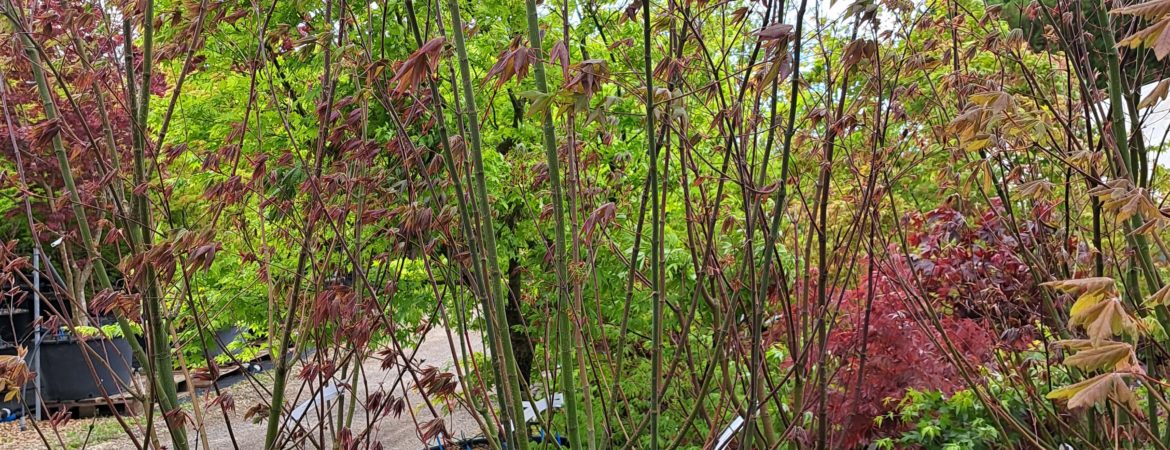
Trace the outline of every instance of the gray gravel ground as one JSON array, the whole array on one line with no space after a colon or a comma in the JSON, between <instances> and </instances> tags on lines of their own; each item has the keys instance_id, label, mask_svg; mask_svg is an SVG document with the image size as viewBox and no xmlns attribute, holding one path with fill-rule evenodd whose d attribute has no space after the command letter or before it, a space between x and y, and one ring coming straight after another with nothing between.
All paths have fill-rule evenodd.
<instances>
[{"instance_id":1,"label":"gray gravel ground","mask_svg":"<svg viewBox=\"0 0 1170 450\"><path fill-rule=\"evenodd\" d=\"M236 408L230 415L235 442L240 450L262 449L267 427L262 420L258 425L244 418L245 412L260 400L256 390L248 381L242 381L227 389L235 398ZM400 419L391 415L380 419L373 427L373 433L386 450L416 450L427 448L421 441L409 411L405 411ZM414 358L422 366L434 366L450 371L453 359L445 331L441 329L433 329L426 337ZM198 442L198 433L189 432L192 449L211 450L227 450L235 448L225 420L218 410L209 410L205 425L206 443ZM356 388L359 399L365 399L367 390L374 391L379 386L389 389L398 375L398 368L382 369L380 359L370 358L363 363L365 383L359 382ZM447 430L454 436L476 437L481 432L469 413L458 407L451 411L436 405L444 419ZM421 402L421 396L412 389L408 389L409 399L419 423L424 423L432 419L430 412ZM134 448L127 437L104 442L89 448L106 450ZM365 415L360 406L355 413L354 428L358 431L365 429ZM296 397L301 384L299 378L290 378L290 386L286 394L287 399ZM267 385L271 386L271 372L263 372L256 378ZM306 415L306 423L312 426L318 423L317 415L311 412ZM476 334L470 337L476 351L480 351L480 340ZM314 448L318 446L306 441L296 448ZM290 377L295 377L300 368L299 364L291 369ZM413 385L408 374L406 378L408 388ZM301 394L301 402L309 395ZM411 352L407 349L403 349L408 356ZM401 395L401 388L395 393ZM329 443L325 448L333 448Z\"/></svg>"}]
</instances>

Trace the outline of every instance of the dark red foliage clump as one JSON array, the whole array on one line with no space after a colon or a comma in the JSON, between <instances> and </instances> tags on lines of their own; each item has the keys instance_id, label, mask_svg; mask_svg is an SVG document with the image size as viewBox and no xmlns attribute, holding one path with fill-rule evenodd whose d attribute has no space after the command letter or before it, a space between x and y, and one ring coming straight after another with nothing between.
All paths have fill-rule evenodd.
<instances>
[{"instance_id":1,"label":"dark red foliage clump","mask_svg":"<svg viewBox=\"0 0 1170 450\"><path fill-rule=\"evenodd\" d=\"M849 448L899 429L894 421L885 421L883 427L878 427L873 418L891 413L908 389L937 390L950 393L965 386L954 360L948 357L942 338L946 337L969 363L976 366L989 361L994 343L993 335L983 323L969 318L941 317L941 331L935 328L908 292L888 275L877 274L873 283L874 294L868 316L868 335L862 332L866 319L867 288L863 287L847 293L841 307L839 325L830 335L829 351L838 357L839 369L835 375L839 389L829 393L830 423L839 424L843 445Z\"/></svg>"},{"instance_id":2,"label":"dark red foliage clump","mask_svg":"<svg viewBox=\"0 0 1170 450\"><path fill-rule=\"evenodd\" d=\"M44 239L51 240L71 229L68 223L72 217L52 140L57 137L70 162L82 204L106 208L101 192L117 178L110 168L119 164L129 168L132 131L129 108L120 100L125 76L122 35L105 32L103 12L82 2L51 1L27 3L30 11L19 23L18 30L27 33L41 61L57 118L49 121L33 73L33 67L23 40L13 37L0 44L0 66L4 67L4 91L9 122L0 117L0 157L15 165L17 150L29 185L48 190L41 194L51 199L32 202L34 210L51 232ZM166 74L156 70L151 80L150 95L163 96L168 88ZM132 46L134 71L141 74L144 62L141 48ZM104 112L116 148L107 148L102 118ZM165 59L160 53L155 59L156 64ZM154 152L154 142L150 142L148 151Z\"/></svg>"},{"instance_id":3,"label":"dark red foliage clump","mask_svg":"<svg viewBox=\"0 0 1170 450\"><path fill-rule=\"evenodd\" d=\"M944 207L920 215L916 214L907 220L912 229L906 236L911 251L909 263L918 277L919 290L956 317L989 319L1002 329L1021 327L1032 323L1041 317L1039 300L1042 296L1022 255L1026 251L1034 251L1055 241L1049 227L1041 220L1024 220L1013 231L1001 208L994 207L984 212L972 223L959 211Z\"/></svg>"},{"instance_id":4,"label":"dark red foliage clump","mask_svg":"<svg viewBox=\"0 0 1170 450\"><path fill-rule=\"evenodd\" d=\"M885 420L880 428L873 418L892 413L908 389L935 390L950 393L966 387L961 366L976 368L990 362L1000 331L1027 328L1040 314L1038 289L1021 255L1024 246L1035 247L1047 240L1042 221L1025 221L1017 231L1010 230L995 207L971 224L961 212L946 207L905 219L908 249L893 244L884 259L876 264L871 278L866 268L856 288L845 293L838 310L839 317L829 337L829 351L838 367L832 384L839 387L828 394L829 421L840 426L836 431L840 444L848 449L897 432L902 426L895 420ZM957 351L949 355L948 344Z\"/></svg>"}]
</instances>

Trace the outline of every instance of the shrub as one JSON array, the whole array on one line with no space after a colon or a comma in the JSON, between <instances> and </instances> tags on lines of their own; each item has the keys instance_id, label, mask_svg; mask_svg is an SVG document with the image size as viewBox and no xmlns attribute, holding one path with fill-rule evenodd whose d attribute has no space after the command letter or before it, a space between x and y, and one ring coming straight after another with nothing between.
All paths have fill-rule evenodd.
<instances>
[{"instance_id":1,"label":"shrub","mask_svg":"<svg viewBox=\"0 0 1170 450\"><path fill-rule=\"evenodd\" d=\"M996 331L1030 329L1039 316L1038 288L1019 253L1022 246L1035 246L1044 241L1037 222L1026 221L1017 235L1009 230L996 207L983 212L973 224L959 211L944 207L905 219L909 249L905 252L892 245L886 259L878 263L872 280L864 277L855 289L845 293L838 311L840 318L828 341L831 354L837 357L838 370L833 377L838 388L827 393L831 419L838 427L842 444L852 446L888 436L913 423L872 420L890 414L909 392L934 392L941 396L952 395L968 386L955 362L946 354L944 339L974 368L989 363L998 340ZM1004 333L1016 340L1027 340L1027 333Z\"/></svg>"}]
</instances>

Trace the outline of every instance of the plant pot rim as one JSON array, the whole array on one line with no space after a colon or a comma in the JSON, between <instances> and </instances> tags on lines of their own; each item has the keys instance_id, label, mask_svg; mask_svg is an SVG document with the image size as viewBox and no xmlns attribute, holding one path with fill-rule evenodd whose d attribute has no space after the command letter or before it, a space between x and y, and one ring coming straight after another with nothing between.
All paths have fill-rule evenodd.
<instances>
[{"instance_id":1,"label":"plant pot rim","mask_svg":"<svg viewBox=\"0 0 1170 450\"><path fill-rule=\"evenodd\" d=\"M68 333L63 335L54 333L45 333L41 341L41 344L64 344L80 342L101 341L116 341L120 339L124 340L124 337L116 336L107 336L99 335L89 336L77 335L72 333Z\"/></svg>"}]
</instances>

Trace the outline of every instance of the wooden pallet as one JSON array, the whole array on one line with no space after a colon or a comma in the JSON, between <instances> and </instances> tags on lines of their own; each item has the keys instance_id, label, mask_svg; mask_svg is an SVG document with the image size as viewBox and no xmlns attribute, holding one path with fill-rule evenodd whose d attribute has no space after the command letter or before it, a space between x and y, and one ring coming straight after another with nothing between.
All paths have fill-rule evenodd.
<instances>
[{"instance_id":1,"label":"wooden pallet","mask_svg":"<svg viewBox=\"0 0 1170 450\"><path fill-rule=\"evenodd\" d=\"M44 414L50 415L62 410L71 411L73 418L86 418L101 415L111 415L115 412L120 415L138 415L142 410L142 404L129 393L123 393L106 398L102 397L78 400L55 402L45 402L43 410Z\"/></svg>"},{"instance_id":2,"label":"wooden pallet","mask_svg":"<svg viewBox=\"0 0 1170 450\"><path fill-rule=\"evenodd\" d=\"M218 375L217 379L236 373L244 369L245 365L254 364L269 359L271 355L268 350L264 350L257 353L256 358L245 361L240 361L241 364L227 364L218 366ZM174 381L180 392L186 390L187 377L180 371L176 371L173 375ZM193 380L193 386L198 389L206 389L212 386L212 380L198 378Z\"/></svg>"},{"instance_id":3,"label":"wooden pallet","mask_svg":"<svg viewBox=\"0 0 1170 450\"><path fill-rule=\"evenodd\" d=\"M217 379L233 374L241 370L241 365L231 365L219 366L219 370ZM195 378L193 381L193 386L197 389L206 389L211 387L214 381L204 378ZM181 383L186 383L186 379L183 374L179 373L175 375L179 381L175 385L182 387Z\"/></svg>"}]
</instances>

